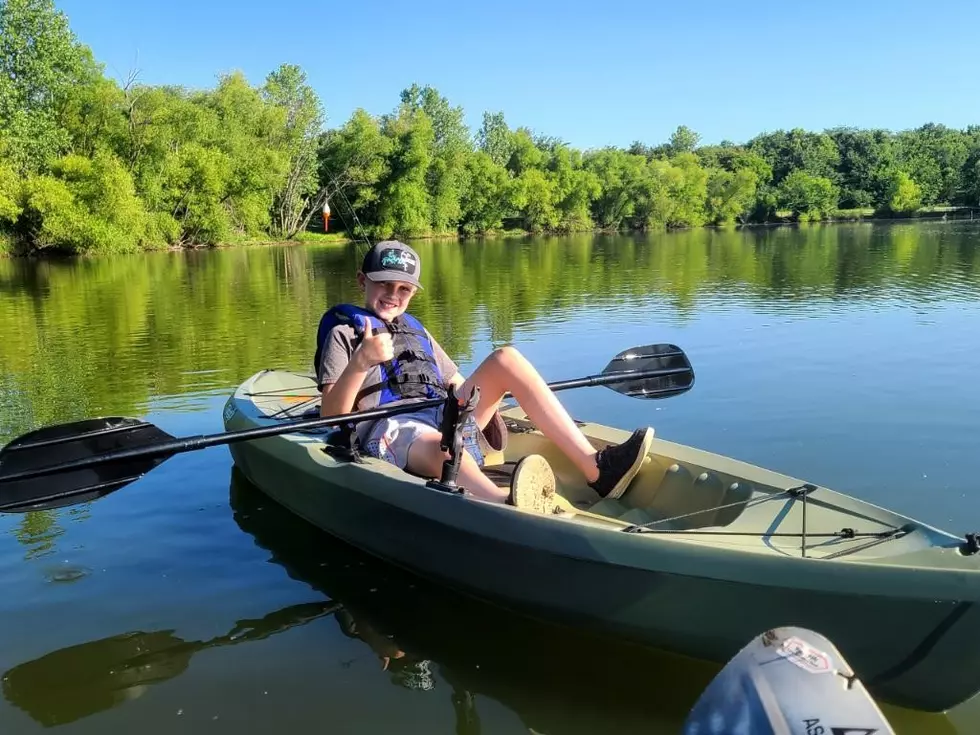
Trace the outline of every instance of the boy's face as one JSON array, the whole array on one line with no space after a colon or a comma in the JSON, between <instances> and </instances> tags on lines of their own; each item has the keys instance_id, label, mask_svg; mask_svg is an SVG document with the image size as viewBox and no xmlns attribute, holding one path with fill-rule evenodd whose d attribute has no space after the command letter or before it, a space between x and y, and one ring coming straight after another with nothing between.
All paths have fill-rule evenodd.
<instances>
[{"instance_id":1,"label":"boy's face","mask_svg":"<svg viewBox=\"0 0 980 735\"><path fill-rule=\"evenodd\" d=\"M382 281L376 282L369 279L362 273L358 273L358 281L365 293L365 307L379 316L382 320L390 322L405 312L417 289L410 283L399 281Z\"/></svg>"}]
</instances>

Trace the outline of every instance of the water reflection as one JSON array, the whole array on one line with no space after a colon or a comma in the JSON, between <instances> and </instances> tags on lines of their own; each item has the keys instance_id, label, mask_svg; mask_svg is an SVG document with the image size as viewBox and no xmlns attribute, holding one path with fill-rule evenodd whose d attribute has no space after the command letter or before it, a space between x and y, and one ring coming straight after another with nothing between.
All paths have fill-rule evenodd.
<instances>
[{"instance_id":1,"label":"water reflection","mask_svg":"<svg viewBox=\"0 0 980 735\"><path fill-rule=\"evenodd\" d=\"M197 395L184 409L200 408L200 395L222 390L266 366L309 370L317 321L328 303L359 299L354 277L363 244L337 247L277 247L40 262L0 259L0 440L35 426L113 411L120 414L137 414L161 396ZM512 340L516 329L540 330L578 315L599 314L621 308L650 310L659 320L683 322L702 312L744 306L755 310L808 313L829 308L870 307L897 302L922 305L980 297L980 261L976 226L961 224L838 225L738 230L695 230L661 235L593 235L501 241L415 243L427 267L422 271L425 290L413 303L413 310L457 360L472 358L475 340L487 334L494 345Z\"/></svg>"},{"instance_id":2,"label":"water reflection","mask_svg":"<svg viewBox=\"0 0 980 735\"><path fill-rule=\"evenodd\" d=\"M207 649L260 640L339 610L339 605L326 600L285 607L256 620L240 620L226 634L202 641L185 641L170 630L129 632L60 649L13 667L2 676L2 693L9 702L25 712L36 722L47 727L66 724L98 713L142 696L150 686L173 679L186 671L194 654Z\"/></svg>"},{"instance_id":3,"label":"water reflection","mask_svg":"<svg viewBox=\"0 0 980 735\"><path fill-rule=\"evenodd\" d=\"M26 547L25 559L29 560L48 555L56 550L55 541L64 534L64 530L58 522L58 515L52 511L37 511L24 514L15 530L14 534L18 541Z\"/></svg>"}]
</instances>

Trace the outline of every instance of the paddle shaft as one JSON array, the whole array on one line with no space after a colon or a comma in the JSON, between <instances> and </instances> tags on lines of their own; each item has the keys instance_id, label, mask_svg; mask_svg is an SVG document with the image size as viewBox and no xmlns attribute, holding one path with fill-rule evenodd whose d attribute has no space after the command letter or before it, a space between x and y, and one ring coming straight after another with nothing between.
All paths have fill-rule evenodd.
<instances>
[{"instance_id":1,"label":"paddle shaft","mask_svg":"<svg viewBox=\"0 0 980 735\"><path fill-rule=\"evenodd\" d=\"M613 373L596 375L556 382L547 385L554 392L582 387L600 386L630 380L640 380L655 377L667 377L671 375L676 375L690 373L690 368L672 368L617 372ZM506 393L504 398L512 397L511 393Z\"/></svg>"},{"instance_id":2,"label":"paddle shaft","mask_svg":"<svg viewBox=\"0 0 980 735\"><path fill-rule=\"evenodd\" d=\"M0 480L0 487L4 483L90 467L110 462L173 455L236 442L258 439L292 432L332 427L343 424L383 418L389 416L440 406L445 399L435 398L403 404L382 407L336 416L300 420L264 427L175 439L161 442L152 446L123 449L3 476ZM607 385L624 381L667 376L691 372L689 368L664 368L607 373L551 383L547 385L553 392L581 387Z\"/></svg>"}]
</instances>

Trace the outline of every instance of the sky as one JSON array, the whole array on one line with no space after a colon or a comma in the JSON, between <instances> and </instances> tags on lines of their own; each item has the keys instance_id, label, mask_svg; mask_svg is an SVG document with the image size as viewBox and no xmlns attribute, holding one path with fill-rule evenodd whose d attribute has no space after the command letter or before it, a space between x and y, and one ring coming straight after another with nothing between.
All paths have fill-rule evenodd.
<instances>
[{"instance_id":1,"label":"sky","mask_svg":"<svg viewBox=\"0 0 980 735\"><path fill-rule=\"evenodd\" d=\"M580 148L664 143L679 124L699 132L702 143L743 142L762 132L797 127L815 131L842 125L905 130L931 121L959 128L980 122L980 79L976 75L980 5L974 2L839 2L674 2L611 0L585 3L524 0L410 2L286 0L170 0L149 3L115 0L55 0L81 42L89 45L109 76L121 80L138 68L142 82L212 88L221 74L240 69L255 86L282 62L301 65L325 107L328 128L339 126L359 107L375 115L395 109L400 91L414 83L432 86L465 111L467 123L475 133L485 111L503 111L510 127L525 126Z\"/></svg>"}]
</instances>

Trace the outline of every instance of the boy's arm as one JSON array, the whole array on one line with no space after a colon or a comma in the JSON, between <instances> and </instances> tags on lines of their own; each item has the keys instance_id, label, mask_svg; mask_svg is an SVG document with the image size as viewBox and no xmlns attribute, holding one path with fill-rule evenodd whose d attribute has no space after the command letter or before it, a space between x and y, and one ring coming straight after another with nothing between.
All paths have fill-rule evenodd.
<instances>
[{"instance_id":1,"label":"boy's arm","mask_svg":"<svg viewBox=\"0 0 980 735\"><path fill-rule=\"evenodd\" d=\"M321 392L320 417L335 416L350 413L355 407L357 396L370 370L376 365L393 358L393 346L390 333L374 334L372 329L362 337L356 349L351 352L348 345L337 335L331 334L323 360L321 374L327 378L337 373L337 367L344 366L334 382L324 382Z\"/></svg>"},{"instance_id":2,"label":"boy's arm","mask_svg":"<svg viewBox=\"0 0 980 735\"><path fill-rule=\"evenodd\" d=\"M353 357L341 373L336 382L325 384L321 392L320 417L335 416L350 413L354 406L357 394L362 386L370 368L361 368Z\"/></svg>"}]
</instances>

